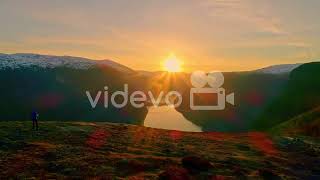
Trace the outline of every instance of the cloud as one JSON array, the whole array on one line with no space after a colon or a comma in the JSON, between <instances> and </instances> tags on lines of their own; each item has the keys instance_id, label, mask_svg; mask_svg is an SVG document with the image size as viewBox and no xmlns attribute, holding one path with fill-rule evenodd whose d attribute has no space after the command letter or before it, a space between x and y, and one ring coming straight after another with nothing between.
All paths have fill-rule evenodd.
<instances>
[{"instance_id":1,"label":"cloud","mask_svg":"<svg viewBox=\"0 0 320 180\"><path fill-rule=\"evenodd\" d=\"M158 66L158 61L172 51L191 63L196 59L202 64L221 65L226 61L230 61L225 68L233 62L235 66L242 64L247 65L253 62L249 60L264 61L280 60L285 53L292 54L296 51L302 52L312 48L315 56L319 55L319 48L320 42L316 39L319 35L319 26L313 18L320 14L316 8L317 0L309 2L289 0L233 0L136 0L133 4L132 0L95 0L91 1L77 0L64 1L60 0L51 1L39 0L22 1L18 0L2 0L0 4L0 23L6 25L0 34L0 50L5 51L34 51L44 52L85 56L96 58L101 57L119 59L125 64L130 63L136 65L142 70L147 61ZM238 63L244 61L248 63Z\"/></svg>"},{"instance_id":2,"label":"cloud","mask_svg":"<svg viewBox=\"0 0 320 180\"><path fill-rule=\"evenodd\" d=\"M269 6L262 3L256 3L255 1L249 0L206 0L201 4L206 7L208 15L214 18L221 18L228 22L232 24L240 24L235 29L239 30L244 29L261 33L268 33L271 35L285 35L288 33L281 27L281 23L280 19L272 15L272 10Z\"/></svg>"}]
</instances>

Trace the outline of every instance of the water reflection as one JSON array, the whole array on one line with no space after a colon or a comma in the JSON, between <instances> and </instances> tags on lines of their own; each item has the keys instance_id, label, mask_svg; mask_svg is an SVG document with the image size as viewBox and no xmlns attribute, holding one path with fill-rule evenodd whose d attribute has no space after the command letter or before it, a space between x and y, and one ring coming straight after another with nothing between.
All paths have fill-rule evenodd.
<instances>
[{"instance_id":1,"label":"water reflection","mask_svg":"<svg viewBox=\"0 0 320 180\"><path fill-rule=\"evenodd\" d=\"M149 127L163 129L175 130L193 132L202 132L201 128L184 118L184 116L180 113L176 111L173 107L166 106L152 107L149 107L148 113L144 122L144 126Z\"/></svg>"}]
</instances>

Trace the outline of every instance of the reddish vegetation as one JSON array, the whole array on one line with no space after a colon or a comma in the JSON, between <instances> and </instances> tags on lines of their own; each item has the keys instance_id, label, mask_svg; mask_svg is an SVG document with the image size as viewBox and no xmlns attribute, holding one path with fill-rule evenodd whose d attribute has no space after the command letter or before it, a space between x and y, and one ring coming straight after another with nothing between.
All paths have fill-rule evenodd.
<instances>
[{"instance_id":1,"label":"reddish vegetation","mask_svg":"<svg viewBox=\"0 0 320 180\"><path fill-rule=\"evenodd\" d=\"M170 131L169 134L170 138L175 141L179 140L183 137L183 133L180 131Z\"/></svg>"},{"instance_id":2,"label":"reddish vegetation","mask_svg":"<svg viewBox=\"0 0 320 180\"><path fill-rule=\"evenodd\" d=\"M208 132L206 133L202 133L203 137L204 135L203 139L204 138L216 141L223 141L227 139L231 138L230 135L230 134L218 132Z\"/></svg>"},{"instance_id":3,"label":"reddish vegetation","mask_svg":"<svg viewBox=\"0 0 320 180\"><path fill-rule=\"evenodd\" d=\"M211 179L214 180L225 180L226 178L225 177L220 175L216 175L216 176Z\"/></svg>"},{"instance_id":4,"label":"reddish vegetation","mask_svg":"<svg viewBox=\"0 0 320 180\"><path fill-rule=\"evenodd\" d=\"M145 133L143 129L139 128L137 128L137 131L132 133L132 138L133 142L137 144L137 143L141 143L141 142L145 137L144 138L145 134Z\"/></svg>"},{"instance_id":5,"label":"reddish vegetation","mask_svg":"<svg viewBox=\"0 0 320 180\"><path fill-rule=\"evenodd\" d=\"M251 132L253 133L248 133L249 140L249 144L250 143L254 146L260 150L264 153L268 155L277 154L278 152L274 145L273 141L264 133L258 132Z\"/></svg>"},{"instance_id":6,"label":"reddish vegetation","mask_svg":"<svg viewBox=\"0 0 320 180\"><path fill-rule=\"evenodd\" d=\"M193 133L163 130L127 125L103 123L62 123L42 122L40 131L35 132L30 129L30 122L1 122L0 127L3 134L0 145L0 179L67 179L79 179L83 177L99 179L131 179L135 180L144 179L209 179L217 180L230 179L279 179L279 177L288 177L288 179L307 179L311 175L317 177L318 173L319 153L315 146L311 147L307 142L278 137L272 137L267 134L258 132L246 133L221 133L217 132L203 133ZM299 167L299 174L294 173ZM18 128L22 130L16 134Z\"/></svg>"},{"instance_id":7,"label":"reddish vegetation","mask_svg":"<svg viewBox=\"0 0 320 180\"><path fill-rule=\"evenodd\" d=\"M159 179L162 180L186 180L190 179L190 177L186 169L178 167L170 167L166 169L163 173L159 175Z\"/></svg>"},{"instance_id":8,"label":"reddish vegetation","mask_svg":"<svg viewBox=\"0 0 320 180\"><path fill-rule=\"evenodd\" d=\"M145 142L155 141L156 140L164 134L159 133L159 131L154 129L150 129L146 130L146 128L142 127L136 127L136 131L132 132L131 131L132 140L135 144Z\"/></svg>"},{"instance_id":9,"label":"reddish vegetation","mask_svg":"<svg viewBox=\"0 0 320 180\"><path fill-rule=\"evenodd\" d=\"M43 142L33 142L35 143L31 143L23 150L25 151L18 151L13 157L12 163L1 162L5 164L6 164L6 168L8 169L8 174L10 177L14 177L17 173L21 173L30 170L30 167L34 167L35 165L40 166L44 163L42 158L40 157L44 157L47 153L49 149L54 149L57 147L54 145L49 143ZM40 177L44 175L40 167ZM45 179L43 177L39 179Z\"/></svg>"},{"instance_id":10,"label":"reddish vegetation","mask_svg":"<svg viewBox=\"0 0 320 180\"><path fill-rule=\"evenodd\" d=\"M98 129L94 131L89 137L86 142L87 145L92 148L98 149L102 147L106 142L107 139L106 139L109 135L110 137L110 133L109 133L103 129Z\"/></svg>"}]
</instances>

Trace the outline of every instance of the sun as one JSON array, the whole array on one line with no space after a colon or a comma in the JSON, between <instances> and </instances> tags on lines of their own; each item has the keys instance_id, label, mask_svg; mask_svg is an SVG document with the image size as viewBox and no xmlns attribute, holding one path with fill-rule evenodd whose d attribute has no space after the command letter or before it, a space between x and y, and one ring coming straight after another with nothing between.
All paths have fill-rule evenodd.
<instances>
[{"instance_id":1,"label":"sun","mask_svg":"<svg viewBox=\"0 0 320 180\"><path fill-rule=\"evenodd\" d=\"M181 68L182 62L182 61L177 58L174 54L170 54L165 60L163 66L164 70L170 72L181 72L182 70L182 66Z\"/></svg>"}]
</instances>

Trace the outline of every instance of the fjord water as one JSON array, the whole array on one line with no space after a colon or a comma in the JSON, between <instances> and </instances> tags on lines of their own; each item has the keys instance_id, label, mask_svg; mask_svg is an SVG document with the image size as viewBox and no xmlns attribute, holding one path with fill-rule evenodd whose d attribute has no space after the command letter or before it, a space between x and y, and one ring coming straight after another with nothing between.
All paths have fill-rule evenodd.
<instances>
[{"instance_id":1,"label":"fjord water","mask_svg":"<svg viewBox=\"0 0 320 180\"><path fill-rule=\"evenodd\" d=\"M163 106L155 107L153 106L148 108L148 113L144 122L144 126L149 127L162 129L175 130L191 132L202 132L201 127L198 126L187 120L182 114L177 111L172 107L168 106Z\"/></svg>"}]
</instances>

